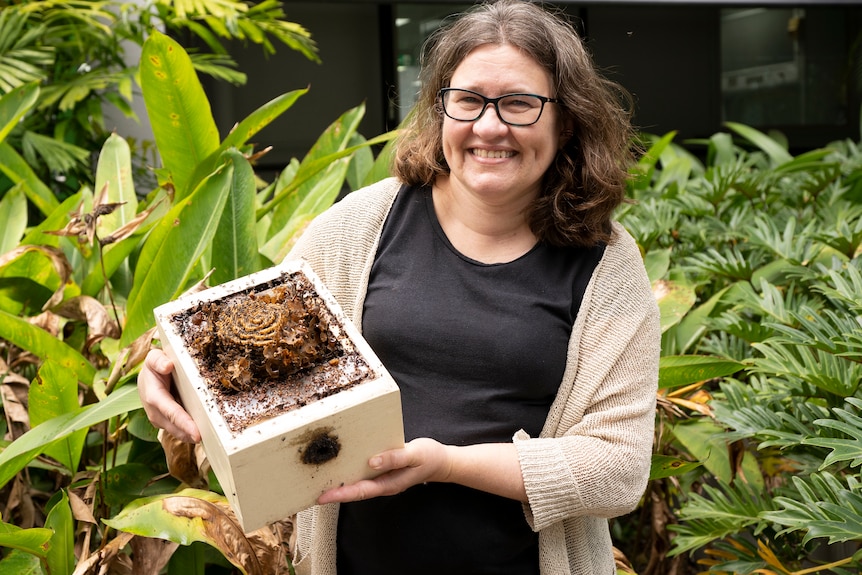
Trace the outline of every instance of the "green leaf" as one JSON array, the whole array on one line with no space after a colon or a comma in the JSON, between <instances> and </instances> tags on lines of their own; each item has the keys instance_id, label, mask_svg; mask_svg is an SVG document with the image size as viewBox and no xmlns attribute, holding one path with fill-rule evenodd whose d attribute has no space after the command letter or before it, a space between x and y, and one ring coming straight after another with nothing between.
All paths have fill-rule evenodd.
<instances>
[{"instance_id":1,"label":"green leaf","mask_svg":"<svg viewBox=\"0 0 862 575\"><path fill-rule=\"evenodd\" d=\"M696 301L696 294L693 287L682 283L663 280L659 280L652 283L652 289L658 304L660 312L660 324L663 333L680 322L685 315L692 307Z\"/></svg>"},{"instance_id":2,"label":"green leaf","mask_svg":"<svg viewBox=\"0 0 862 575\"><path fill-rule=\"evenodd\" d=\"M13 549L0 560L0 575L44 575L40 558L29 553ZM5 546L1 540L0 546Z\"/></svg>"},{"instance_id":3,"label":"green leaf","mask_svg":"<svg viewBox=\"0 0 862 575\"><path fill-rule=\"evenodd\" d=\"M0 200L0 237L0 254L5 254L17 246L23 237L27 224L27 205L26 198L22 189L23 185L19 183L7 191Z\"/></svg>"},{"instance_id":4,"label":"green leaf","mask_svg":"<svg viewBox=\"0 0 862 575\"><path fill-rule=\"evenodd\" d=\"M675 388L712 379L731 375L743 369L744 365L739 362L724 358L699 355L683 355L681 356L661 356L659 366L659 389L666 389Z\"/></svg>"},{"instance_id":5,"label":"green leaf","mask_svg":"<svg viewBox=\"0 0 862 575\"><path fill-rule=\"evenodd\" d=\"M46 518L45 526L53 531L50 548L46 557L50 575L71 575L75 568L75 524L68 496L65 491L61 491L61 497L50 510Z\"/></svg>"},{"instance_id":6,"label":"green leaf","mask_svg":"<svg viewBox=\"0 0 862 575\"><path fill-rule=\"evenodd\" d=\"M132 176L131 152L127 141L114 133L109 136L102 147L97 165L95 185L95 193L98 198L105 191L104 203L118 203L122 204L110 214L100 216L97 228L97 237L102 238L106 237L130 221L136 216L138 203Z\"/></svg>"},{"instance_id":7,"label":"green leaf","mask_svg":"<svg viewBox=\"0 0 862 575\"><path fill-rule=\"evenodd\" d=\"M199 259L211 242L230 192L233 179L235 158L228 154L224 163L189 196L175 205L158 223L144 244L134 273L134 284L128 298L127 322L120 342L122 347L127 346L154 325L153 309L173 299L182 292Z\"/></svg>"},{"instance_id":8,"label":"green leaf","mask_svg":"<svg viewBox=\"0 0 862 575\"><path fill-rule=\"evenodd\" d=\"M686 473L703 465L696 461L688 461L677 457L658 454L653 454L652 459L649 479L652 480L681 475Z\"/></svg>"},{"instance_id":9,"label":"green leaf","mask_svg":"<svg viewBox=\"0 0 862 575\"><path fill-rule=\"evenodd\" d=\"M165 167L170 173L176 192L176 198L179 202L191 194L196 185L192 178L197 166L217 150L219 146L219 134L211 112L211 107L188 55L179 43L154 29L144 44L140 62L140 80L145 104L159 152Z\"/></svg>"},{"instance_id":10,"label":"green leaf","mask_svg":"<svg viewBox=\"0 0 862 575\"><path fill-rule=\"evenodd\" d=\"M677 441L714 476L723 482L728 483L734 479L734 472L728 451L728 443L725 430L717 424L707 419L701 418L688 421L682 421L672 426L672 430ZM751 453L746 452L743 458L742 471L745 475L745 479L752 485L762 487L763 479L756 460Z\"/></svg>"},{"instance_id":11,"label":"green leaf","mask_svg":"<svg viewBox=\"0 0 862 575\"><path fill-rule=\"evenodd\" d=\"M189 545L194 542L203 542L220 550L230 562L244 573L257 572L261 567L253 546L247 538L239 525L229 513L229 506L225 497L211 492L193 489L185 489L177 493L143 498L133 502L111 520L102 520L112 528L142 536L166 539L182 545Z\"/></svg>"},{"instance_id":12,"label":"green leaf","mask_svg":"<svg viewBox=\"0 0 862 575\"><path fill-rule=\"evenodd\" d=\"M141 463L132 462L113 467L106 472L104 477L105 485L104 499L106 504L113 508L120 508L145 495L152 494L152 489L148 494L148 489L153 483L153 472L150 467Z\"/></svg>"},{"instance_id":13,"label":"green leaf","mask_svg":"<svg viewBox=\"0 0 862 575\"><path fill-rule=\"evenodd\" d=\"M48 528L35 528L23 529L14 525L6 523L0 523L0 547L4 547L24 551L35 556L45 558L50 547L50 542L53 532ZM4 571L0 570L0 574Z\"/></svg>"},{"instance_id":14,"label":"green leaf","mask_svg":"<svg viewBox=\"0 0 862 575\"><path fill-rule=\"evenodd\" d=\"M294 207L290 219L285 223L281 225L278 231L261 249L261 253L274 262L282 261L289 251L293 240L308 224L315 217L331 206L341 191L348 167L348 161L342 160L338 163L331 165L324 174L324 178L317 180L314 186L303 195L300 203Z\"/></svg>"},{"instance_id":15,"label":"green leaf","mask_svg":"<svg viewBox=\"0 0 862 575\"><path fill-rule=\"evenodd\" d=\"M36 175L25 160L6 142L0 142L0 171L15 184L20 183L25 194L36 207L46 216L54 212L59 203L53 193Z\"/></svg>"},{"instance_id":16,"label":"green leaf","mask_svg":"<svg viewBox=\"0 0 862 575\"><path fill-rule=\"evenodd\" d=\"M331 166L339 160L352 154L355 150L347 147L364 114L364 106L359 106L344 113L323 132L303 159L292 185L286 190L277 190L271 204L275 205L272 215L272 229L281 230L294 215L294 211L321 179L325 178Z\"/></svg>"},{"instance_id":17,"label":"green leaf","mask_svg":"<svg viewBox=\"0 0 862 575\"><path fill-rule=\"evenodd\" d=\"M756 129L743 124L732 122L725 122L726 126L759 148L768 155L775 167L792 161L793 157L784 147L774 139Z\"/></svg>"},{"instance_id":18,"label":"green leaf","mask_svg":"<svg viewBox=\"0 0 862 575\"><path fill-rule=\"evenodd\" d=\"M77 413L81 410L78 401L78 383L73 373L51 360L47 360L41 366L36 378L29 387L28 410L31 426L35 427L46 421L68 413ZM47 447L43 453L53 458L63 465L73 474L77 471L88 430L79 430Z\"/></svg>"},{"instance_id":19,"label":"green leaf","mask_svg":"<svg viewBox=\"0 0 862 575\"><path fill-rule=\"evenodd\" d=\"M227 153L234 165L233 180L230 184L230 193L213 239L211 264L214 269L211 280L215 286L260 270L260 257L258 251L256 223L256 191L254 171L249 162L237 150L231 149Z\"/></svg>"},{"instance_id":20,"label":"green leaf","mask_svg":"<svg viewBox=\"0 0 862 575\"><path fill-rule=\"evenodd\" d=\"M200 180L215 169L219 157L230 148L241 148L255 135L276 119L293 105L297 99L307 93L308 89L290 91L268 102L250 114L234 127L215 151L204 161L198 167L192 180L193 185L197 185Z\"/></svg>"},{"instance_id":21,"label":"green leaf","mask_svg":"<svg viewBox=\"0 0 862 575\"><path fill-rule=\"evenodd\" d=\"M82 355L61 340L53 336L46 331L22 319L4 311L0 310L0 337L17 346L32 353L38 357L45 359L50 358L70 371L84 384L89 385L93 382L96 372L94 366Z\"/></svg>"},{"instance_id":22,"label":"green leaf","mask_svg":"<svg viewBox=\"0 0 862 575\"><path fill-rule=\"evenodd\" d=\"M4 141L9 132L15 127L24 116L35 104L38 98L39 92L39 86L37 82L25 84L0 97L0 142Z\"/></svg>"},{"instance_id":23,"label":"green leaf","mask_svg":"<svg viewBox=\"0 0 862 575\"><path fill-rule=\"evenodd\" d=\"M45 422L22 435L6 447L0 455L0 488L11 479L47 446L79 430L88 428L116 416L141 408L140 399L135 386L123 386L98 403L85 407L75 415L71 413L62 415Z\"/></svg>"},{"instance_id":24,"label":"green leaf","mask_svg":"<svg viewBox=\"0 0 862 575\"><path fill-rule=\"evenodd\" d=\"M637 164L631 169L633 177L632 188L636 190L646 190L651 182L660 158L662 154L676 136L676 131L671 131L655 141L639 160Z\"/></svg>"},{"instance_id":25,"label":"green leaf","mask_svg":"<svg viewBox=\"0 0 862 575\"><path fill-rule=\"evenodd\" d=\"M669 268L672 249L670 248L658 250L652 250L644 256L644 263L649 279L654 282L662 279L666 275Z\"/></svg>"},{"instance_id":26,"label":"green leaf","mask_svg":"<svg viewBox=\"0 0 862 575\"><path fill-rule=\"evenodd\" d=\"M386 143L375 160L371 168L366 175L364 180L360 186L367 186L392 176L391 168L395 137L398 132L389 132L392 136Z\"/></svg>"},{"instance_id":27,"label":"green leaf","mask_svg":"<svg viewBox=\"0 0 862 575\"><path fill-rule=\"evenodd\" d=\"M672 353L685 353L693 346L707 329L707 321L712 315L722 301L725 295L731 290L731 285L718 291L706 302L688 312L674 328L667 332L673 336L676 346Z\"/></svg>"}]
</instances>

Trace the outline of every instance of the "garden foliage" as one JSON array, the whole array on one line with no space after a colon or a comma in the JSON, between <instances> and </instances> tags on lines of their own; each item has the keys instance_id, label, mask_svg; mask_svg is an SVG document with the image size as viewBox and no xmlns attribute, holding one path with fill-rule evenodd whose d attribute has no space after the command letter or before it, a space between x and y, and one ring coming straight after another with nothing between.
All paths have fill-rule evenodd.
<instances>
[{"instance_id":1,"label":"garden foliage","mask_svg":"<svg viewBox=\"0 0 862 575\"><path fill-rule=\"evenodd\" d=\"M862 562L862 337L862 151L855 142L843 141L793 157L779 135L769 136L744 125L732 124L705 142L689 142L688 151L674 143L674 134L648 140L649 149L634 172L630 193L637 203L625 207L620 218L640 243L662 309L663 337L654 475L640 513L615 525L618 535L629 539L625 549L644 574L684 573L694 568L727 574L859 573Z\"/></svg>"},{"instance_id":2,"label":"garden foliage","mask_svg":"<svg viewBox=\"0 0 862 575\"><path fill-rule=\"evenodd\" d=\"M174 478L179 466L194 460L194 450L176 450L168 460L141 408L134 383L154 334L153 308L188 290L234 279L282 260L297 232L343 193L386 175L387 149L375 159L369 147L389 141L391 133L367 141L356 131L365 109L361 106L347 111L323 133L303 160L295 159L270 184L257 178L253 165L261 153L248 143L261 129L288 110L307 90L292 91L262 105L221 138L191 57L174 39L154 30L143 45L138 78L162 164L153 190L137 188L129 143L118 134L107 136L98 153L92 188L86 185L61 201L20 158L21 171L7 170L9 182L0 199L0 380L5 418L0 467L0 480L5 506L4 523L0 523L0 573L44 573L55 575L113 572L158 573L201 573L206 569L237 569L244 573L287 573L291 569L285 551L289 533L282 524L244 535L217 486L205 473L194 486ZM37 110L43 90L39 82L29 82L0 97L0 138L17 132Z\"/></svg>"}]
</instances>

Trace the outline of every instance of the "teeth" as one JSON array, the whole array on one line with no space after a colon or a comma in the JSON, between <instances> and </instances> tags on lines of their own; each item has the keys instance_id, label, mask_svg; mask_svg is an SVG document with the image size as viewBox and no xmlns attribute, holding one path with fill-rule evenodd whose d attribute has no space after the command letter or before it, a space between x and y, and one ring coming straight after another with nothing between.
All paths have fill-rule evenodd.
<instances>
[{"instance_id":1,"label":"teeth","mask_svg":"<svg viewBox=\"0 0 862 575\"><path fill-rule=\"evenodd\" d=\"M512 157L516 153L512 151L494 151L477 149L473 149L472 152L476 156L484 158L495 158L495 159Z\"/></svg>"}]
</instances>

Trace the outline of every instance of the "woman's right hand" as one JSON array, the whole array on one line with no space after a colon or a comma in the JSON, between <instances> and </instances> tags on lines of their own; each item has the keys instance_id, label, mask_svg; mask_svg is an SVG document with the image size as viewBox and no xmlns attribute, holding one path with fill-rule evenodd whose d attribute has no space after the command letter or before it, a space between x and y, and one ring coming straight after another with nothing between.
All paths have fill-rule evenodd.
<instances>
[{"instance_id":1,"label":"woman's right hand","mask_svg":"<svg viewBox=\"0 0 862 575\"><path fill-rule=\"evenodd\" d=\"M194 421L172 394L173 380L173 364L164 352L160 349L152 349L148 353L138 379L137 387L143 407L150 421L155 427L163 429L182 441L190 443L196 443L201 441L200 433Z\"/></svg>"}]
</instances>

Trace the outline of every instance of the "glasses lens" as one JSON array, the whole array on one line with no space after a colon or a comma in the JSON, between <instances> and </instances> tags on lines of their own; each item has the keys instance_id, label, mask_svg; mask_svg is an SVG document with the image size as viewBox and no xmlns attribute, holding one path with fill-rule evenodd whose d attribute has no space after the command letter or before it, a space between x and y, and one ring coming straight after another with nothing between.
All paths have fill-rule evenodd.
<instances>
[{"instance_id":1,"label":"glasses lens","mask_svg":"<svg viewBox=\"0 0 862 575\"><path fill-rule=\"evenodd\" d=\"M505 122L512 124L531 124L537 121L541 113L543 104L542 100L535 96L531 95L518 94L505 97L499 101L498 106L500 115Z\"/></svg>"},{"instance_id":2,"label":"glasses lens","mask_svg":"<svg viewBox=\"0 0 862 575\"><path fill-rule=\"evenodd\" d=\"M528 125L536 122L542 113L543 101L538 96L526 94L512 94L501 98L496 105L500 116L504 122L515 125ZM442 102L445 113L453 119L461 121L473 121L480 117L487 106L488 102L484 97L471 91L456 89L449 89L442 92Z\"/></svg>"},{"instance_id":3,"label":"glasses lens","mask_svg":"<svg viewBox=\"0 0 862 575\"><path fill-rule=\"evenodd\" d=\"M444 110L449 116L456 120L463 121L471 121L477 119L481 114L485 107L485 100L477 94L468 91L455 89L451 89L443 92L443 98L442 98Z\"/></svg>"}]
</instances>

